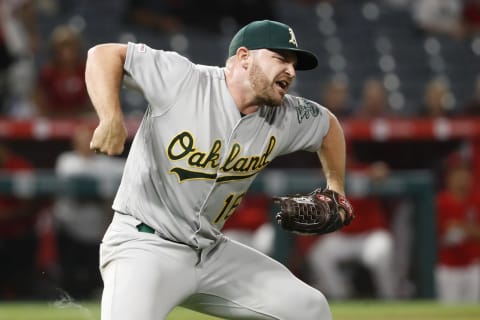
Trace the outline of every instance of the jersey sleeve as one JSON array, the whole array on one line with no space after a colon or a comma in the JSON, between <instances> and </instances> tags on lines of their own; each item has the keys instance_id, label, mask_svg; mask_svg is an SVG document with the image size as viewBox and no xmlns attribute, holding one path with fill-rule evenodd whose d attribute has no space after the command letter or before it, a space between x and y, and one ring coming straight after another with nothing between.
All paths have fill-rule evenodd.
<instances>
[{"instance_id":1,"label":"jersey sleeve","mask_svg":"<svg viewBox=\"0 0 480 320\"><path fill-rule=\"evenodd\" d=\"M320 149L322 142L330 127L330 118L326 108L313 101L304 98L294 97L290 96L285 107L285 113L283 119L282 131L288 132L285 142L282 147L281 154L285 154L298 151L306 151L315 152Z\"/></svg>"},{"instance_id":2,"label":"jersey sleeve","mask_svg":"<svg viewBox=\"0 0 480 320\"><path fill-rule=\"evenodd\" d=\"M127 87L140 90L149 103L154 113L159 114L167 111L182 90L182 86L185 80L193 68L193 63L184 57L174 52L153 49L144 44L129 43L124 68L125 73L124 84Z\"/></svg>"}]
</instances>

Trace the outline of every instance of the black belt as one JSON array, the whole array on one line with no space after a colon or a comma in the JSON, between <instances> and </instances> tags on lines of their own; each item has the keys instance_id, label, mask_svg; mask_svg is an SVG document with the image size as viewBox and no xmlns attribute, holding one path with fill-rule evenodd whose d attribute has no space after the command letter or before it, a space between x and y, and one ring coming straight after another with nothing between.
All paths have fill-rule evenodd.
<instances>
[{"instance_id":1,"label":"black belt","mask_svg":"<svg viewBox=\"0 0 480 320\"><path fill-rule=\"evenodd\" d=\"M153 234L155 233L155 230L151 227L147 225L144 223L140 223L140 224L136 226L137 230L140 232L148 233Z\"/></svg>"}]
</instances>

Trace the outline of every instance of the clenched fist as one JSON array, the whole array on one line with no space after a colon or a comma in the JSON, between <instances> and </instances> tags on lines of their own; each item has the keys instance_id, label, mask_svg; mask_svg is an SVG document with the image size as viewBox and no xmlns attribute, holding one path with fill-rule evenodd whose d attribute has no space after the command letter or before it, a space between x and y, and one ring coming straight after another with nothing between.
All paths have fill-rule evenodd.
<instances>
[{"instance_id":1,"label":"clenched fist","mask_svg":"<svg viewBox=\"0 0 480 320\"><path fill-rule=\"evenodd\" d=\"M114 155L118 155L122 153L124 149L125 143L128 133L123 120L111 120L109 121L101 121L97 127L94 131L90 145L90 149L94 150L98 153L103 153L111 156Z\"/></svg>"}]
</instances>

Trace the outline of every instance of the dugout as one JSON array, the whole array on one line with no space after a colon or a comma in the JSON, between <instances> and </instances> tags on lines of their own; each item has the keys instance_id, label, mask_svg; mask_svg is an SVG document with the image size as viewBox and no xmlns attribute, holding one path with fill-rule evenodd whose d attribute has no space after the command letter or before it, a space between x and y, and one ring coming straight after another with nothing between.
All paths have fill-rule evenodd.
<instances>
[{"instance_id":1,"label":"dugout","mask_svg":"<svg viewBox=\"0 0 480 320\"><path fill-rule=\"evenodd\" d=\"M422 160L420 168L415 166L418 162L418 152L412 152L412 141L421 146L425 142L436 147L436 152L430 154L430 160L437 161L460 142L468 141L480 136L480 127L475 119L441 119L437 120L397 119L376 121L356 120L343 121L342 125L347 139L356 142L361 150L365 150L365 142L373 148L382 148L392 144L396 147L382 153L394 159L400 155L411 162L394 168L393 174L382 183L371 184L359 175L349 174L347 178L347 192L355 195L372 194L384 197L405 197L412 203L413 212L411 224L413 232L412 272L416 286L416 296L420 298L434 298L433 274L435 259L435 230L434 195L438 186L434 170L428 167L427 157ZM105 195L115 192L117 181L99 184L88 179L60 180L53 175L51 166L57 155L69 147L69 140L74 128L83 122L75 119L42 120L16 120L0 118L0 137L17 152L32 160L37 170L30 174L15 176L0 174L0 193L16 195L20 197L46 199L51 198L60 193L80 194L84 192ZM322 186L322 177L319 169L297 169L274 162L271 166L259 175L252 185L251 192L260 191L273 195L277 195L310 191L315 187ZM283 232L278 234L278 239L274 257L284 263L291 249L290 235ZM128 130L131 135L136 131L139 119L126 118ZM285 156L282 161L289 164L298 163ZM89 119L87 123L94 126L97 122ZM319 159L312 159L316 164Z\"/></svg>"}]
</instances>

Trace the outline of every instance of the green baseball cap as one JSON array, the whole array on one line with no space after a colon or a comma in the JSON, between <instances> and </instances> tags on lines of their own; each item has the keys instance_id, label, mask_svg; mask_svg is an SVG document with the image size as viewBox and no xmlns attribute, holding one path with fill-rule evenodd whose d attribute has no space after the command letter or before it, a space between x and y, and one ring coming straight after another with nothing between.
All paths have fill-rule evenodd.
<instances>
[{"instance_id":1,"label":"green baseball cap","mask_svg":"<svg viewBox=\"0 0 480 320\"><path fill-rule=\"evenodd\" d=\"M255 21L248 24L238 31L231 41L229 48L229 57L230 57L236 54L237 49L243 46L250 50L259 49L273 49L290 51L296 54L297 58L296 70L307 70L314 69L318 64L318 59L312 52L298 48L298 44L292 28L285 24L276 21L266 20L261 21Z\"/></svg>"}]
</instances>

